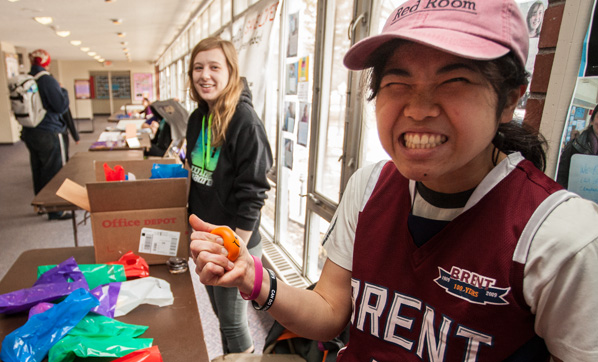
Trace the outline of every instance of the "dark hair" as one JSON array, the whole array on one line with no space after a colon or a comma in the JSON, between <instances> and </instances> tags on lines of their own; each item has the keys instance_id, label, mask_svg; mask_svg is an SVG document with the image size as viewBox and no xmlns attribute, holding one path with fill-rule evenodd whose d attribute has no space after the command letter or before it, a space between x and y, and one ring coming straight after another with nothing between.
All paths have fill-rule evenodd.
<instances>
[{"instance_id":1,"label":"dark hair","mask_svg":"<svg viewBox=\"0 0 598 362\"><path fill-rule=\"evenodd\" d=\"M593 122L598 111L598 103L593 110L591 115L590 118L590 123L592 123Z\"/></svg>"},{"instance_id":2,"label":"dark hair","mask_svg":"<svg viewBox=\"0 0 598 362\"><path fill-rule=\"evenodd\" d=\"M519 61L513 52L509 53L499 58L488 61L474 61L475 65L487 80L497 94L496 121L498 121L509 100L510 93L528 84L528 74L525 69L525 65ZM495 137L492 142L496 149L507 154L519 152L539 169L544 171L546 164L545 148L547 143L543 136L536 130L526 125L512 121L508 123L500 123ZM367 97L369 101L373 100L378 94L380 87L382 75L388 61L396 49L408 41L400 39L395 39L385 43L374 52L367 63L370 68L368 72L364 72L363 85L368 86Z\"/></svg>"}]
</instances>

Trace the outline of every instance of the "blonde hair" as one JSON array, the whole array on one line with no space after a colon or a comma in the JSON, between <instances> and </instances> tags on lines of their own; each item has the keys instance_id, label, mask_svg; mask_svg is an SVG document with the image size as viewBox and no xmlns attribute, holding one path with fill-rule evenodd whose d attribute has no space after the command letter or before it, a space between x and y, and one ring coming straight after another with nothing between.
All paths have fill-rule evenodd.
<instances>
[{"instance_id":1,"label":"blonde hair","mask_svg":"<svg viewBox=\"0 0 598 362\"><path fill-rule=\"evenodd\" d=\"M217 37L209 37L200 41L194 48L191 54L188 72L188 84L190 98L199 104L208 105L200 96L193 83L193 68L194 60L198 53L214 49L221 49L226 59L229 72L229 81L214 104L214 107L210 111L212 115L212 145L215 147L221 146L225 140L225 134L229 124L234 114L243 89L243 84L240 78L237 53L232 43Z\"/></svg>"}]
</instances>

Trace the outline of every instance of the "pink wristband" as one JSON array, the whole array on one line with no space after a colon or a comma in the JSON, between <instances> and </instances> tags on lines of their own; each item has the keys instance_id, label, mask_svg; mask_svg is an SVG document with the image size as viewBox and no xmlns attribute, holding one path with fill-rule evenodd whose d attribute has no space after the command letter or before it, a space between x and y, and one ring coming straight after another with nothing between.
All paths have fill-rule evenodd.
<instances>
[{"instance_id":1,"label":"pink wristband","mask_svg":"<svg viewBox=\"0 0 598 362\"><path fill-rule=\"evenodd\" d=\"M254 260L255 276L253 289L251 295L246 294L241 292L240 293L243 299L248 300L255 300L259 296L261 289L263 278L263 269L262 264L260 259L252 255L252 257Z\"/></svg>"}]
</instances>

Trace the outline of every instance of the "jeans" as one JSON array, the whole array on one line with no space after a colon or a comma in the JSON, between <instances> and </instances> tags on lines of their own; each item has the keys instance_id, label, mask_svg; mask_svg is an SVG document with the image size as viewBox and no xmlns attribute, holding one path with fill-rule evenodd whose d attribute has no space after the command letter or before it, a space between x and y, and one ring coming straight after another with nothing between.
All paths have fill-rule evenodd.
<instances>
[{"instance_id":1,"label":"jeans","mask_svg":"<svg viewBox=\"0 0 598 362\"><path fill-rule=\"evenodd\" d=\"M224 354L233 353L240 353L250 348L253 344L253 342L249 328L247 314L248 302L241 297L238 288L229 288L209 286L205 285L209 296L213 309L220 323L220 330ZM262 249L261 243L249 250L249 253L261 259Z\"/></svg>"},{"instance_id":2,"label":"jeans","mask_svg":"<svg viewBox=\"0 0 598 362\"><path fill-rule=\"evenodd\" d=\"M32 172L34 188L34 193L37 195L41 190L58 172L66 161L66 156L64 148L64 144L62 141L63 135L59 133L55 133L37 130L32 128L23 128L21 138L25 142L30 154L30 163Z\"/></svg>"}]
</instances>

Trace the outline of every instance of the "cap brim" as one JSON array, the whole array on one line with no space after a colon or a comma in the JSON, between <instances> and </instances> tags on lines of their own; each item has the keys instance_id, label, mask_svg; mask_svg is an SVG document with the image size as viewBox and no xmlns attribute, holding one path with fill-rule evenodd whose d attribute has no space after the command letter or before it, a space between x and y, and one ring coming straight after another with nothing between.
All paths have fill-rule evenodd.
<instances>
[{"instance_id":1,"label":"cap brim","mask_svg":"<svg viewBox=\"0 0 598 362\"><path fill-rule=\"evenodd\" d=\"M370 37L362 40L349 49L344 58L344 63L347 68L351 70L362 70L371 67L371 57L377 50L380 46L389 41L395 39L401 39L415 42L458 56L465 58L479 60L489 60L498 58L508 53L511 49L492 40L474 35L461 32L444 29L426 28L419 28L417 29L401 30L400 34L398 33L388 33Z\"/></svg>"}]
</instances>

